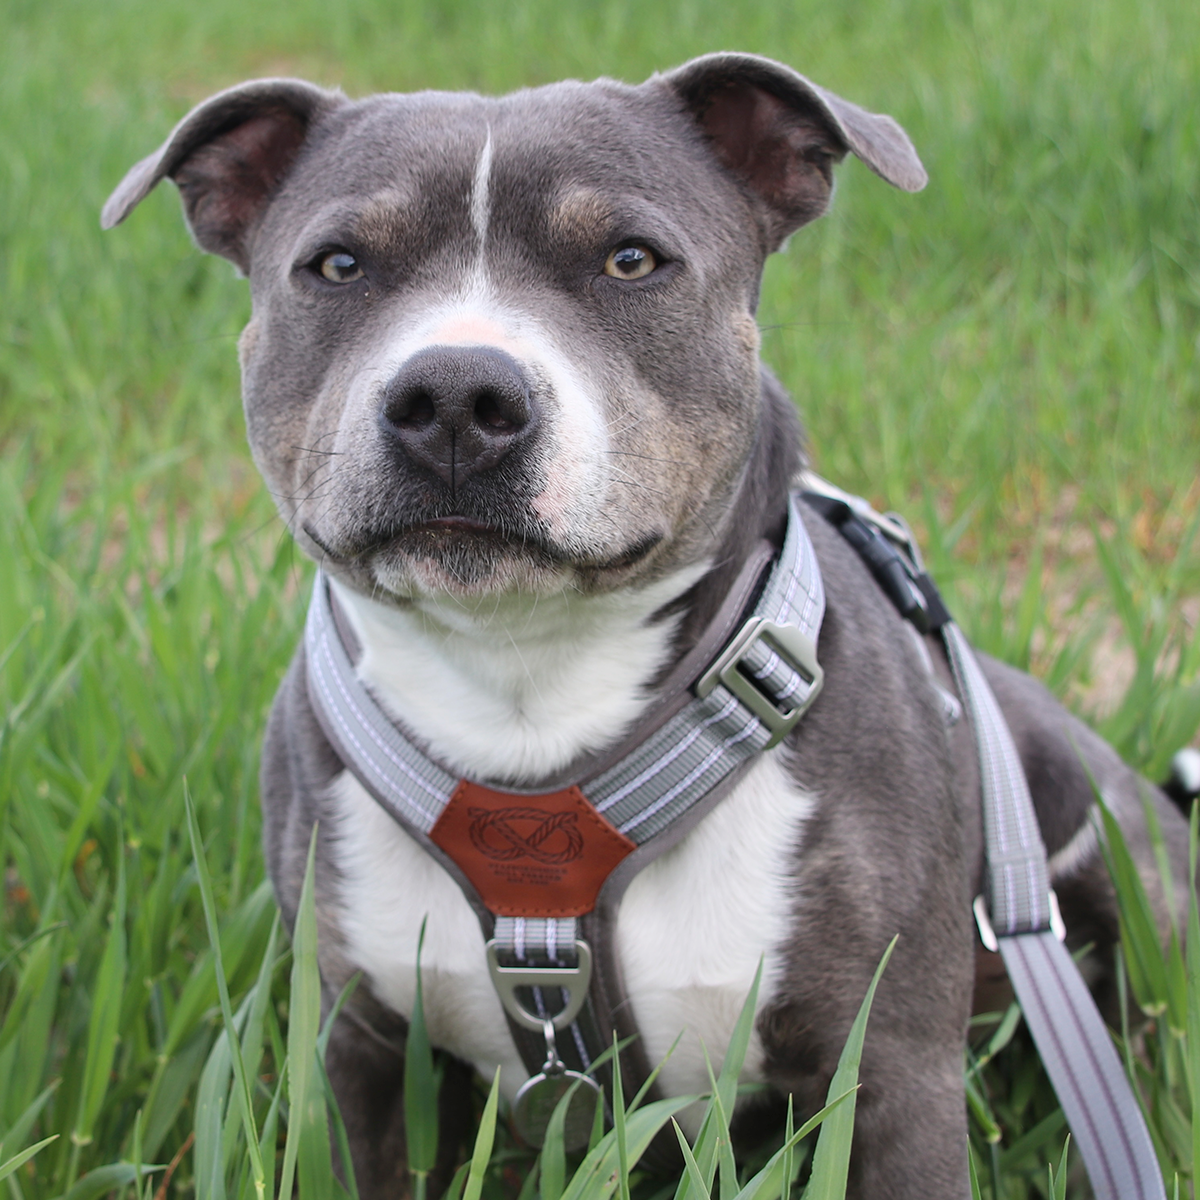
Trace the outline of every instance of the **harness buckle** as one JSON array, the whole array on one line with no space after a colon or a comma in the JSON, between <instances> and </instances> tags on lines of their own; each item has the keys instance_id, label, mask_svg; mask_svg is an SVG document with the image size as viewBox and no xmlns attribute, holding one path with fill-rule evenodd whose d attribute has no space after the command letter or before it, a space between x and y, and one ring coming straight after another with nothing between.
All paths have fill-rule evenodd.
<instances>
[{"instance_id":1,"label":"harness buckle","mask_svg":"<svg viewBox=\"0 0 1200 1200\"><path fill-rule=\"evenodd\" d=\"M976 896L972 906L981 942L988 951L995 953L999 950L998 937L991 922L985 897L981 894ZM1048 893L1049 915L1049 927L1059 942L1064 942L1066 937L1066 928L1060 910L1056 892L1051 888Z\"/></svg>"},{"instance_id":2,"label":"harness buckle","mask_svg":"<svg viewBox=\"0 0 1200 1200\"><path fill-rule=\"evenodd\" d=\"M795 627L776 623L758 615L750 618L698 681L694 690L698 697L706 697L720 682L754 714L771 734L764 749L776 746L799 721L820 693L824 677L812 639ZM746 654L760 638L790 666L801 679L801 689L781 703L760 687L743 663Z\"/></svg>"},{"instance_id":3,"label":"harness buckle","mask_svg":"<svg viewBox=\"0 0 1200 1200\"><path fill-rule=\"evenodd\" d=\"M499 946L495 940L488 941L486 948L488 967L492 982L506 1012L518 1025L536 1032L544 1032L548 1019L555 1029L560 1030L570 1025L579 1014L587 998L592 972L592 957L588 943L577 939L574 946L578 961L575 966L502 966L498 956ZM528 1010L517 997L517 988L560 988L568 995L562 1010L549 1018Z\"/></svg>"}]
</instances>

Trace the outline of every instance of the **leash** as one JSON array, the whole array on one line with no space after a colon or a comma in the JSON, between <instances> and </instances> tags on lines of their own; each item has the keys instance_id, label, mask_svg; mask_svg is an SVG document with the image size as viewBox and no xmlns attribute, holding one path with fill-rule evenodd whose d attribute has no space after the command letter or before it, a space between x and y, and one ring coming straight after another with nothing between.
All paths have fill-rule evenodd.
<instances>
[{"instance_id":1,"label":"leash","mask_svg":"<svg viewBox=\"0 0 1200 1200\"><path fill-rule=\"evenodd\" d=\"M487 966L530 1077L513 1102L513 1122L526 1141L539 1145L556 1103L574 1087L566 1124L567 1147L586 1145L599 1084L588 1071L613 1038L633 1034L615 958L614 929L621 894L637 871L676 842L722 799L761 752L781 742L817 697L824 679L815 654L825 603L819 567L796 502L799 495L847 537L900 613L922 633L939 633L976 737L981 767L988 882L973 906L983 944L1002 955L1019 1002L1085 1161L1098 1200L1166 1200L1161 1176L1143 1116L1094 1003L1061 939L1064 933L1023 768L1003 715L965 637L947 612L906 525L812 475L802 477L802 492L790 495L786 539L776 561L768 545L757 547L701 641L668 677L661 698L636 731L610 752L539 790L502 790L459 777L436 761L386 715L356 675L353 635L334 607L327 578L318 571L305 633L308 694L318 721L342 762L385 810L454 876L479 918L486 942ZM650 1067L636 1043L623 1051L636 1077L646 1078ZM765 569L768 574L748 619L741 619Z\"/></svg>"},{"instance_id":2,"label":"leash","mask_svg":"<svg viewBox=\"0 0 1200 1200\"><path fill-rule=\"evenodd\" d=\"M976 898L973 908L983 946L1001 954L1020 1007L1082 1155L1097 1200L1166 1200L1159 1164L1139 1104L1118 1059L1110 1035L1063 941L1065 933L1055 894L1049 884L1046 853L1018 752L999 706L964 634L952 619L923 566L918 547L902 518L877 514L864 502L813 476L805 476L805 500L830 520L862 552L863 558L902 615L922 633L939 633L974 731L980 759L986 863L985 893Z\"/></svg>"}]
</instances>

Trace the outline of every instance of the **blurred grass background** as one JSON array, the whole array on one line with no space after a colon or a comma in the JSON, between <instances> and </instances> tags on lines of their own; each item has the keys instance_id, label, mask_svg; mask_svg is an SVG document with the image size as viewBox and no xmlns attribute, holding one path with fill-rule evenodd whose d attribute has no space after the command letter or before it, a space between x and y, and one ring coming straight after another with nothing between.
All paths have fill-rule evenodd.
<instances>
[{"instance_id":1,"label":"blurred grass background","mask_svg":"<svg viewBox=\"0 0 1200 1200\"><path fill-rule=\"evenodd\" d=\"M894 114L909 130L932 176L925 193L900 195L852 160L841 167L834 210L769 264L760 314L765 356L802 405L817 467L840 484L910 516L964 626L980 645L1038 673L1155 777L1200 727L1200 481L1200 104L1200 18L1193 0L986 3L878 0L785 4L707 0L515 0L204 1L0 0L0 857L5 872L0 957L0 1161L38 1136L64 1135L4 1182L17 1198L61 1196L94 1167L132 1156L135 1130L146 1161L169 1162L193 1127L195 1086L214 1036L218 998L183 815L182 779L194 795L223 925L224 964L236 995L254 982L273 917L258 848L257 747L266 708L300 630L306 571L285 537L244 448L234 345L249 303L230 266L191 247L170 185L158 190L124 227L101 236L96 216L107 193L196 100L248 76L293 73L355 93L435 87L501 91L564 77L640 79L710 49L771 54L865 107ZM1006 1148L1054 1118L1034 1063L1017 1056L992 1080ZM1192 1172L1186 1111L1162 1118L1164 1153ZM1016 1154L1009 1162L1014 1197L1043 1186ZM196 1174L185 1154L170 1187L185 1195Z\"/></svg>"}]
</instances>

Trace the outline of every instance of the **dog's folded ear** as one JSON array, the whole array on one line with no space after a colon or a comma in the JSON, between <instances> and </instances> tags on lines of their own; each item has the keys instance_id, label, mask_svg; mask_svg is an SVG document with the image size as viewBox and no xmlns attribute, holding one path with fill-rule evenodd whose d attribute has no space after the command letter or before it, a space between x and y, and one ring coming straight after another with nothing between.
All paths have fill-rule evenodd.
<instances>
[{"instance_id":1,"label":"dog's folded ear","mask_svg":"<svg viewBox=\"0 0 1200 1200\"><path fill-rule=\"evenodd\" d=\"M244 271L248 268L247 237L272 194L290 170L311 128L321 116L345 102L344 97L298 79L264 79L229 88L202 103L184 118L158 150L132 167L102 209L101 224L105 230L121 223L162 178L169 176L178 185L192 232L200 248L229 258Z\"/></svg>"},{"instance_id":2,"label":"dog's folded ear","mask_svg":"<svg viewBox=\"0 0 1200 1200\"><path fill-rule=\"evenodd\" d=\"M825 211L832 188L832 166L851 151L885 180L906 191L919 191L927 182L927 175L905 131L890 117L868 112L822 88L784 65L759 56L734 53L716 53L697 58L660 78L678 94L711 141L720 159L743 183L760 204L772 250L792 232Z\"/></svg>"}]
</instances>

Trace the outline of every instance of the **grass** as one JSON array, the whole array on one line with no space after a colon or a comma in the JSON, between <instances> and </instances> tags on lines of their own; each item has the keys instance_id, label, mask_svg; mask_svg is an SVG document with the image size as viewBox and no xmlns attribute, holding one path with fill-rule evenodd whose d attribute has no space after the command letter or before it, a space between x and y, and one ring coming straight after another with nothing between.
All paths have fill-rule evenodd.
<instances>
[{"instance_id":1,"label":"grass","mask_svg":"<svg viewBox=\"0 0 1200 1200\"><path fill-rule=\"evenodd\" d=\"M773 54L852 99L894 113L912 133L933 177L926 193L904 197L849 162L831 215L801 234L769 266L759 315L765 355L802 404L820 470L915 520L935 573L976 643L1036 672L1153 776L1200 727L1200 481L1200 155L1194 88L1200 57L1191 0L1047 5L863 1L796 6L687 0L672 3L428 0L232 4L0 0L0 446L0 860L5 871L0 959L0 1183L18 1200L160 1189L171 1195L255 1191L244 1100L223 1028L237 1027L266 1183L291 1113L285 1064L299 1020L258 848L257 748L266 709L300 631L307 569L284 538L243 446L234 345L249 302L227 264L194 252L167 187L116 233L100 236L96 216L106 193L196 99L251 74L297 73L350 90L469 87L491 91L600 72L635 80L703 51L731 47ZM972 1133L983 1196L1079 1195L1077 1178L1061 1169L1062 1119L1017 1026L979 1029L972 1061ZM1131 971L1135 999L1156 1015L1132 1063L1143 1083L1163 1160L1189 1184L1197 1157L1192 1099L1200 1082L1200 938L1183 959ZM533 1174L500 1125L490 1166L475 1175L488 1200L517 1195ZM185 779L211 880L211 937L184 803ZM296 1171L307 1178L321 1166L296 1145ZM315 1066L299 1090L319 1108Z\"/></svg>"}]
</instances>

